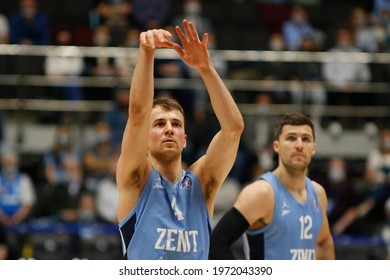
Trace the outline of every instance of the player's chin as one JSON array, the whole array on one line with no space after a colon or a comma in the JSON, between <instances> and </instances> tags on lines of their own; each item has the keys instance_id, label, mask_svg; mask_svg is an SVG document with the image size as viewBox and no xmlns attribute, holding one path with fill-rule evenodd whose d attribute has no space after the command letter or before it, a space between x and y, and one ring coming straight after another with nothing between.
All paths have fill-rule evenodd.
<instances>
[{"instance_id":1,"label":"player's chin","mask_svg":"<svg viewBox=\"0 0 390 280\"><path fill-rule=\"evenodd\" d=\"M177 146L173 147L164 147L162 150L163 153L168 154L180 154L181 152Z\"/></svg>"},{"instance_id":2,"label":"player's chin","mask_svg":"<svg viewBox=\"0 0 390 280\"><path fill-rule=\"evenodd\" d=\"M298 159L292 160L291 165L298 169L298 168L300 169L304 169L308 167L309 163L306 159L303 159L302 158Z\"/></svg>"}]
</instances>

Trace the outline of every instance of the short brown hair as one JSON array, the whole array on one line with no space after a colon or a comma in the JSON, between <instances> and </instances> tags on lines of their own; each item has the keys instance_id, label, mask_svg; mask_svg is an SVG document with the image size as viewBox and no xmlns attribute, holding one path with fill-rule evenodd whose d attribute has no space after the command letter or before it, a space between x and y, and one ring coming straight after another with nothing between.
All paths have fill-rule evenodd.
<instances>
[{"instance_id":1,"label":"short brown hair","mask_svg":"<svg viewBox=\"0 0 390 280\"><path fill-rule=\"evenodd\" d=\"M305 115L301 113L297 112L293 112L291 113L287 113L282 116L279 120L276 125L274 137L275 140L278 140L282 132L283 127L286 125L291 125L295 126L308 125L312 130L314 140L315 138L315 131L314 126L311 120Z\"/></svg>"},{"instance_id":2,"label":"short brown hair","mask_svg":"<svg viewBox=\"0 0 390 280\"><path fill-rule=\"evenodd\" d=\"M184 118L184 112L183 108L178 101L172 98L168 97L158 97L153 100L153 105L152 107L154 108L158 106L159 106L169 111L174 110L178 110L183 116Z\"/></svg>"}]
</instances>

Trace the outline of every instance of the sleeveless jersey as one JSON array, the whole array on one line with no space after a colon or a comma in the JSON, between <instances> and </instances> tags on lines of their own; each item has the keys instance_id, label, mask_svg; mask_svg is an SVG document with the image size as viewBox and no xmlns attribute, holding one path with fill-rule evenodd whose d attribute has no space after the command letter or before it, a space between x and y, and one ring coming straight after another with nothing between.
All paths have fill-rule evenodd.
<instances>
[{"instance_id":1,"label":"sleeveless jersey","mask_svg":"<svg viewBox=\"0 0 390 280\"><path fill-rule=\"evenodd\" d=\"M259 178L268 181L271 185L273 189L275 198L275 206L272 219L269 224L260 230L250 231L246 231L244 246L246 258L251 259L282 260L315 259L315 253L317 237L321 227L323 218L320 204L315 190L313 184L310 179L306 177L307 201L303 204L297 201L272 172L268 172Z\"/></svg>"},{"instance_id":2,"label":"sleeveless jersey","mask_svg":"<svg viewBox=\"0 0 390 280\"><path fill-rule=\"evenodd\" d=\"M201 186L197 176L189 171L182 170L182 175L178 183L174 185L160 174L153 168L142 193L134 208L119 225L120 232L122 240L124 259L144 260L163 259L177 259L201 259L205 260L208 258L211 226L210 218L206 206Z\"/></svg>"}]
</instances>

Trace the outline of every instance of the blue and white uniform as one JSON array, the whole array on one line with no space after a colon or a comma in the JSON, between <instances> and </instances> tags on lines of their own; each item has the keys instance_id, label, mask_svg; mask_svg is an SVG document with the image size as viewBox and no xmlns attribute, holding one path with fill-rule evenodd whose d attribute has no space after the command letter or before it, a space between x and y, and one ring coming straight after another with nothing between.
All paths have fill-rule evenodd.
<instances>
[{"instance_id":1,"label":"blue and white uniform","mask_svg":"<svg viewBox=\"0 0 390 280\"><path fill-rule=\"evenodd\" d=\"M306 182L307 198L305 203L298 202L282 184L278 178L271 172L266 173L258 179L265 180L270 183L273 189L275 197L275 206L272 219L269 224L261 229L253 231L248 230L246 233L246 242L244 242L244 248L247 259L285 260L315 259L315 252L317 239L323 220L321 208L316 191L311 180L306 177Z\"/></svg>"},{"instance_id":2,"label":"blue and white uniform","mask_svg":"<svg viewBox=\"0 0 390 280\"><path fill-rule=\"evenodd\" d=\"M122 240L124 259L142 260L165 259L201 259L205 260L208 258L211 227L210 219L199 180L192 172L183 170L182 175L178 183L174 185L160 174L153 168L140 197L134 208L119 225Z\"/></svg>"}]
</instances>

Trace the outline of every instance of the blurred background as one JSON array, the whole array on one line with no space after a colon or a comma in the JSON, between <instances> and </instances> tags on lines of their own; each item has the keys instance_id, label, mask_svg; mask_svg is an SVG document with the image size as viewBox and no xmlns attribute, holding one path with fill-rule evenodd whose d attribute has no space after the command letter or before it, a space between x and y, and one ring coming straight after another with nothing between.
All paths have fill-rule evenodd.
<instances>
[{"instance_id":1,"label":"blurred background","mask_svg":"<svg viewBox=\"0 0 390 280\"><path fill-rule=\"evenodd\" d=\"M285 112L300 111L310 116L316 127L317 152L310 167L309 176L326 187L329 203L327 211L336 246L337 259L388 259L390 255L390 36L390 0L357 1L287 0L69 0L60 1L40 0L0 1L0 136L1 158L0 189L0 259L75 259L121 259L121 246L116 216L117 192L115 182L115 168L128 109L128 92L137 54L139 33L150 28L164 28L172 31L185 17L194 23L200 34L209 33L209 47L215 67L228 86L244 117L246 126L236 161L217 198L214 224L232 205L240 189L263 172L274 169L276 159L272 150L274 120ZM183 154L184 165L189 165L203 154L218 125L211 111L207 93L197 74L182 63L173 50L157 50L155 65L155 94L173 96L185 108L188 145Z\"/></svg>"}]
</instances>

